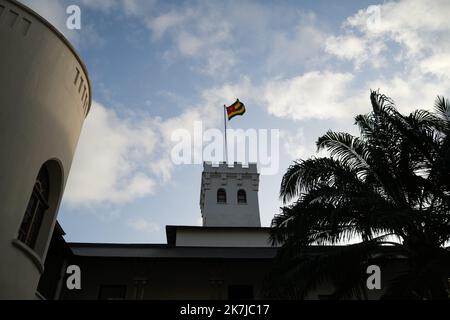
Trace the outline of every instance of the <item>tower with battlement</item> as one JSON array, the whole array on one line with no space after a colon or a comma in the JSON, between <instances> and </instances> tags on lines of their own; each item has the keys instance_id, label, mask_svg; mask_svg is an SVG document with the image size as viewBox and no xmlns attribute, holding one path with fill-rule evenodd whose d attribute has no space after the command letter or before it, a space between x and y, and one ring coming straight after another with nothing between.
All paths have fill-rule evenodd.
<instances>
[{"instance_id":1,"label":"tower with battlement","mask_svg":"<svg viewBox=\"0 0 450 320\"><path fill-rule=\"evenodd\" d=\"M252 163L248 165L248 167L236 162L231 166L224 162L215 165L204 161L203 168L201 186L200 204L203 226L208 227L261 227L258 198L259 178L256 164Z\"/></svg>"}]
</instances>

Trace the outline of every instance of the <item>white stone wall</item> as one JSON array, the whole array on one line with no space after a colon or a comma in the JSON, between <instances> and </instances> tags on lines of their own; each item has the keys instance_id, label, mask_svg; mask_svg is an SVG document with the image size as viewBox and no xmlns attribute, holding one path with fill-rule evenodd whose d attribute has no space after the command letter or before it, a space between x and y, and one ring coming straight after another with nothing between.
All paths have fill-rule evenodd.
<instances>
[{"instance_id":1,"label":"white stone wall","mask_svg":"<svg viewBox=\"0 0 450 320\"><path fill-rule=\"evenodd\" d=\"M229 229L223 229L219 228L215 229L208 228L203 230L199 229L179 228L176 234L176 246L199 247L271 247L270 238L270 233L268 228L252 229L241 228Z\"/></svg>"},{"instance_id":2,"label":"white stone wall","mask_svg":"<svg viewBox=\"0 0 450 320\"><path fill-rule=\"evenodd\" d=\"M2 258L0 265L0 299L33 299L42 269L63 191L69 172L83 122L89 110L91 101L91 91L86 70L81 61L64 37L44 20L28 8L13 0L0 0L0 171L0 254ZM49 161L50 169L50 206L45 215L35 249L31 249L16 240L18 233L37 175L42 165Z\"/></svg>"},{"instance_id":3,"label":"white stone wall","mask_svg":"<svg viewBox=\"0 0 450 320\"><path fill-rule=\"evenodd\" d=\"M225 163L215 166L209 163L204 163L204 168L202 176L200 204L203 222L203 226L234 226L257 227L261 227L258 198L259 176L257 171L256 164L249 164L249 167L244 167L236 162L232 168ZM227 201L225 204L217 202L217 191L221 188L225 189L227 196ZM239 204L237 200L237 192L241 189L245 190L247 197L247 204Z\"/></svg>"}]
</instances>

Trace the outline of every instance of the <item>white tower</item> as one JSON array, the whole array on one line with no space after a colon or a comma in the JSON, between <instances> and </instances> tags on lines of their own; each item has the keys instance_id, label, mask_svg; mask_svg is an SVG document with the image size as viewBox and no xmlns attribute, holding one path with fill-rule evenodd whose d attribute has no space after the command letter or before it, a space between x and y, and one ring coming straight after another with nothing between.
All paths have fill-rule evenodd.
<instances>
[{"instance_id":1,"label":"white tower","mask_svg":"<svg viewBox=\"0 0 450 320\"><path fill-rule=\"evenodd\" d=\"M91 105L91 87L86 67L67 39L48 22L26 6L15 0L0 0L0 206L0 299L30 299L41 298L36 291L39 279L44 270L44 264L57 216L59 206L69 173L83 123Z\"/></svg>"},{"instance_id":2,"label":"white tower","mask_svg":"<svg viewBox=\"0 0 450 320\"><path fill-rule=\"evenodd\" d=\"M243 167L241 163L236 163L231 167L224 163L214 166L210 163L204 162L202 175L200 204L203 222L203 226L208 227L261 227L258 199L259 177L257 170L256 164L251 164L247 167Z\"/></svg>"}]
</instances>

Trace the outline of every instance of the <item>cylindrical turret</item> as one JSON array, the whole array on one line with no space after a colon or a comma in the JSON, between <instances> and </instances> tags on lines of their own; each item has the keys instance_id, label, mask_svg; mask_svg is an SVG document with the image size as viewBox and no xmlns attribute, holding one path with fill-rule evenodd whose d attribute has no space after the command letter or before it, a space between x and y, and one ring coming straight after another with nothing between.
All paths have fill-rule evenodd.
<instances>
[{"instance_id":1,"label":"cylindrical turret","mask_svg":"<svg viewBox=\"0 0 450 320\"><path fill-rule=\"evenodd\" d=\"M68 41L49 23L29 8L14 0L0 0L0 214L0 299L36 299L36 288L42 271L47 249L56 220L57 213L83 123L91 104L91 87L86 69L79 57Z\"/></svg>"}]
</instances>

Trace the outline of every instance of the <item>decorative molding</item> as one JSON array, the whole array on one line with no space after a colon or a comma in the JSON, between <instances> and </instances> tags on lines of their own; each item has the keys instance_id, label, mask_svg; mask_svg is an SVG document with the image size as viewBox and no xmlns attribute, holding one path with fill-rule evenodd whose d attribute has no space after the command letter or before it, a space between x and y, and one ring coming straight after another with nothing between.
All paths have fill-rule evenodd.
<instances>
[{"instance_id":1,"label":"decorative molding","mask_svg":"<svg viewBox=\"0 0 450 320\"><path fill-rule=\"evenodd\" d=\"M4 6L5 5L0 5L0 23L4 24L8 26L12 29L14 29L18 26L22 35L27 36L32 24L31 20L29 18L22 16L19 10L14 10Z\"/></svg>"},{"instance_id":2,"label":"decorative molding","mask_svg":"<svg viewBox=\"0 0 450 320\"><path fill-rule=\"evenodd\" d=\"M21 241L17 239L12 239L12 244L16 247L28 257L35 265L38 269L41 275L44 271L44 264L41 258L35 251Z\"/></svg>"},{"instance_id":3,"label":"decorative molding","mask_svg":"<svg viewBox=\"0 0 450 320\"><path fill-rule=\"evenodd\" d=\"M87 83L83 77L79 68L75 66L75 74L74 85L76 90L80 97L81 103L81 105L85 114L87 114L87 107L90 100L89 97L88 87L86 85Z\"/></svg>"},{"instance_id":4,"label":"decorative molding","mask_svg":"<svg viewBox=\"0 0 450 320\"><path fill-rule=\"evenodd\" d=\"M12 10L9 10L7 14L6 15L7 25L13 29L16 24L17 19L18 20L19 15L20 14Z\"/></svg>"},{"instance_id":5,"label":"decorative molding","mask_svg":"<svg viewBox=\"0 0 450 320\"><path fill-rule=\"evenodd\" d=\"M76 50L64 35L49 22L29 7L16 0L0 0L1 3L0 8L0 26L9 25L14 28L18 25L20 25L20 31L23 36L27 36L31 28L33 23L41 23L45 26L59 38L73 54L83 72L79 75L83 74L86 79L83 79L84 85L80 87L80 93L81 105L84 111L85 117L89 113L92 100L91 94L92 89L87 69ZM84 94L82 90L86 85L86 93ZM8 13L12 13L12 16L8 16ZM21 18L19 23L17 23L19 18ZM17 17L13 16L17 13Z\"/></svg>"}]
</instances>

